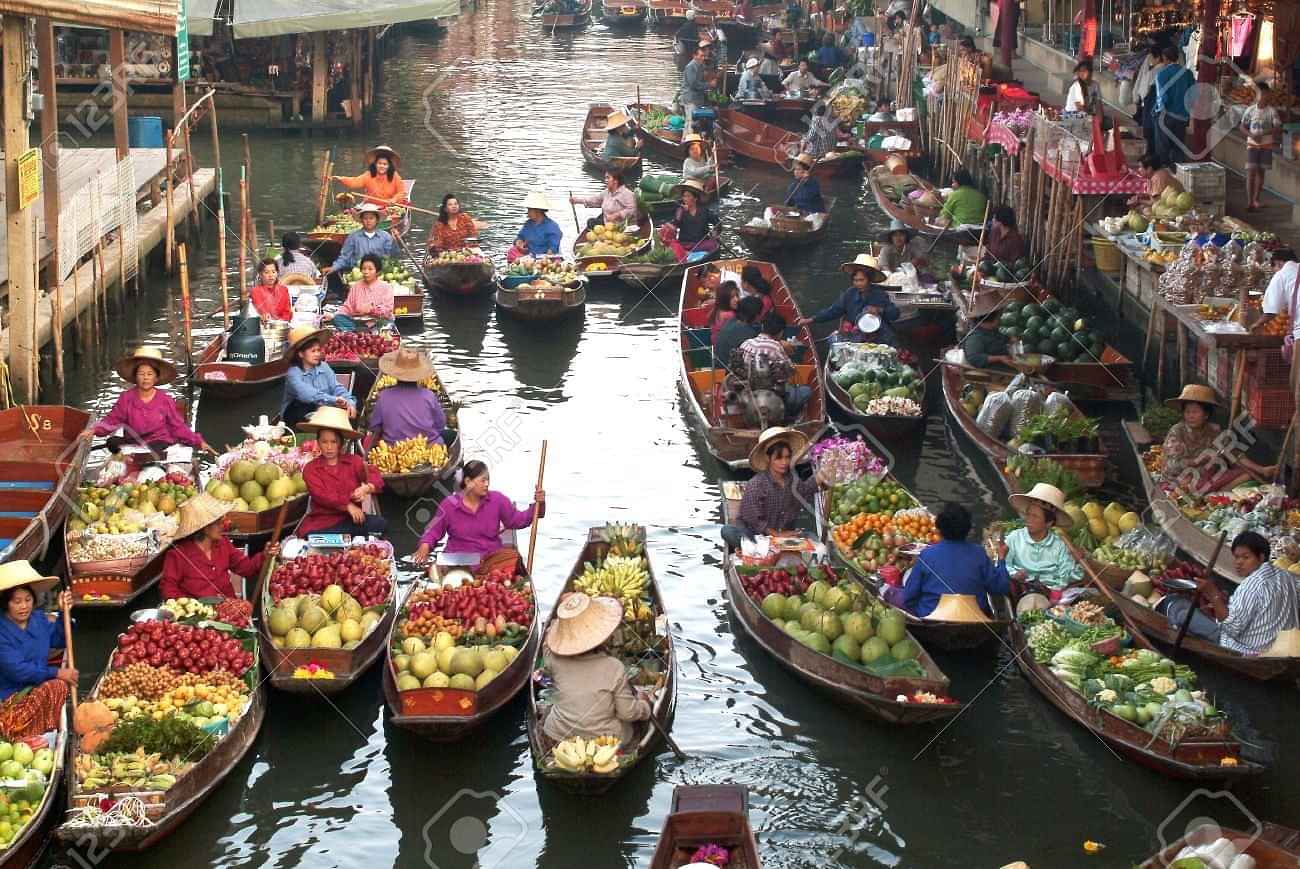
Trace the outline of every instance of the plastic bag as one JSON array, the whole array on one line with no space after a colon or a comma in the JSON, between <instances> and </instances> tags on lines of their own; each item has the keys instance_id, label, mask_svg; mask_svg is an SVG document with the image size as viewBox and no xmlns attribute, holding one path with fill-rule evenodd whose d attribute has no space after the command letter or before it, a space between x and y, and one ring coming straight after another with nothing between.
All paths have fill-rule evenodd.
<instances>
[{"instance_id":1,"label":"plastic bag","mask_svg":"<svg viewBox=\"0 0 1300 869\"><path fill-rule=\"evenodd\" d=\"M1001 439L1002 434L1011 418L1013 412L1011 396L1004 392L994 392L987 395L976 417L976 423L984 432L992 437Z\"/></svg>"},{"instance_id":2,"label":"plastic bag","mask_svg":"<svg viewBox=\"0 0 1300 869\"><path fill-rule=\"evenodd\" d=\"M1066 392L1053 392L1044 399L1043 408L1043 413L1050 416L1055 416L1063 414L1072 415L1075 409L1075 407Z\"/></svg>"},{"instance_id":3,"label":"plastic bag","mask_svg":"<svg viewBox=\"0 0 1300 869\"><path fill-rule=\"evenodd\" d=\"M1005 389L1007 393L1012 394L1019 390L1024 388L1029 385L1028 377L1022 372L1014 376Z\"/></svg>"},{"instance_id":4,"label":"plastic bag","mask_svg":"<svg viewBox=\"0 0 1300 869\"><path fill-rule=\"evenodd\" d=\"M1011 404L1013 412L1010 420L1011 432L1013 437L1017 435L1029 419L1043 412L1044 398L1036 389L1028 388L1019 390L1012 395Z\"/></svg>"}]
</instances>

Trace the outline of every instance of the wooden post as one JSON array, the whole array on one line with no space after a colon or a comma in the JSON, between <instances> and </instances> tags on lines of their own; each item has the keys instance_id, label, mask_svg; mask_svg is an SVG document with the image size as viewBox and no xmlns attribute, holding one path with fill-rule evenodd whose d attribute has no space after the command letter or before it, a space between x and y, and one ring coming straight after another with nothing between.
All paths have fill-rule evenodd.
<instances>
[{"instance_id":1,"label":"wooden post","mask_svg":"<svg viewBox=\"0 0 1300 869\"><path fill-rule=\"evenodd\" d=\"M326 120L327 106L326 102L327 94L328 70L326 63L326 36L324 32L312 33L312 122L318 124L322 123Z\"/></svg>"},{"instance_id":2,"label":"wooden post","mask_svg":"<svg viewBox=\"0 0 1300 869\"><path fill-rule=\"evenodd\" d=\"M245 132L242 137L245 172L245 179L246 187L244 203L244 210L248 211L248 204L251 200L251 180L252 168L251 151L248 136ZM254 263L260 259L259 241L256 228L255 219L252 215L248 213L247 220L248 241L251 246L250 250L254 253L252 259Z\"/></svg>"},{"instance_id":3,"label":"wooden post","mask_svg":"<svg viewBox=\"0 0 1300 869\"><path fill-rule=\"evenodd\" d=\"M197 200L197 193L194 183L194 163L190 132L190 123L187 119L181 127L181 138L184 151L184 156L182 164L184 169L189 200L189 209L187 213L187 222L194 236L198 236L200 217ZM183 117L187 111L185 87L184 83L177 83L174 89L175 99Z\"/></svg>"},{"instance_id":4,"label":"wooden post","mask_svg":"<svg viewBox=\"0 0 1300 869\"><path fill-rule=\"evenodd\" d=\"M332 158L332 148L326 150L323 155L321 174L320 190L318 196L317 225L322 224L325 216L330 181Z\"/></svg>"},{"instance_id":5,"label":"wooden post","mask_svg":"<svg viewBox=\"0 0 1300 869\"><path fill-rule=\"evenodd\" d=\"M63 301L61 283L55 282L53 293L49 296L51 307L51 329L53 341L53 348L55 375L58 391L58 400L60 404L65 403L65 379L63 349Z\"/></svg>"},{"instance_id":6,"label":"wooden post","mask_svg":"<svg viewBox=\"0 0 1300 869\"><path fill-rule=\"evenodd\" d=\"M246 284L247 260L246 235L247 209L247 194L246 167L241 166L240 189L240 206L241 224L239 229L238 250L240 309L241 313L248 300L248 292Z\"/></svg>"},{"instance_id":7,"label":"wooden post","mask_svg":"<svg viewBox=\"0 0 1300 869\"><path fill-rule=\"evenodd\" d=\"M37 22L36 32L38 55L38 72L44 107L40 115L42 148L42 186L45 235L51 244L47 281L57 288L62 278L62 266L60 258L60 237L59 224L60 206L58 120L56 96L55 45L52 22L47 18L39 18Z\"/></svg>"},{"instance_id":8,"label":"wooden post","mask_svg":"<svg viewBox=\"0 0 1300 869\"><path fill-rule=\"evenodd\" d=\"M178 247L182 301L183 332L185 351L189 373L193 374L191 303L186 245L181 243Z\"/></svg>"},{"instance_id":9,"label":"wooden post","mask_svg":"<svg viewBox=\"0 0 1300 869\"><path fill-rule=\"evenodd\" d=\"M219 280L223 318L223 328L229 331L230 321L228 297L229 290L227 269L226 226L224 202L223 171L218 162L217 168L218 212L217 216Z\"/></svg>"},{"instance_id":10,"label":"wooden post","mask_svg":"<svg viewBox=\"0 0 1300 869\"><path fill-rule=\"evenodd\" d=\"M210 128L212 141L214 166L220 173L221 162L221 158L216 100L214 96L209 102L208 110L210 114Z\"/></svg>"},{"instance_id":11,"label":"wooden post","mask_svg":"<svg viewBox=\"0 0 1300 869\"><path fill-rule=\"evenodd\" d=\"M165 271L172 274L175 239L173 190L174 184L173 158L174 130L168 130L165 135L166 153L166 161L163 174L166 186L165 195L165 216L166 220L165 237Z\"/></svg>"},{"instance_id":12,"label":"wooden post","mask_svg":"<svg viewBox=\"0 0 1300 869\"><path fill-rule=\"evenodd\" d=\"M361 32L353 31L350 39L351 55L349 65L349 83L352 127L359 130L363 124L364 114L361 97L362 89L360 72L362 51Z\"/></svg>"},{"instance_id":13,"label":"wooden post","mask_svg":"<svg viewBox=\"0 0 1300 869\"><path fill-rule=\"evenodd\" d=\"M37 290L33 278L33 270L36 253L32 244L35 213L29 208L19 210L18 160L29 147L28 126L24 85L30 66L26 34L26 18L6 14L3 18L3 94L4 154L6 179L7 254L10 319L9 359L15 397L20 403L33 403L36 399L37 386L33 361L37 351L31 339L36 316Z\"/></svg>"},{"instance_id":14,"label":"wooden post","mask_svg":"<svg viewBox=\"0 0 1300 869\"><path fill-rule=\"evenodd\" d=\"M365 57L365 78L363 98L363 111L368 113L374 105L374 95L376 75L376 31L374 27L366 28L367 42Z\"/></svg>"},{"instance_id":15,"label":"wooden post","mask_svg":"<svg viewBox=\"0 0 1300 869\"><path fill-rule=\"evenodd\" d=\"M110 29L109 34L109 48L112 100L111 109L115 148L118 162L129 158L129 138L128 133L124 33L123 29Z\"/></svg>"}]
</instances>

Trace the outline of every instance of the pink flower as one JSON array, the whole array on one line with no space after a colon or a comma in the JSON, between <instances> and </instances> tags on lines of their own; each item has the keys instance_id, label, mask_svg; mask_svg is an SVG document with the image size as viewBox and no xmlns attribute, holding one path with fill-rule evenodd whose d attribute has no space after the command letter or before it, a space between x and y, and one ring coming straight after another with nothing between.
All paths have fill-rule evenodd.
<instances>
[{"instance_id":1,"label":"pink flower","mask_svg":"<svg viewBox=\"0 0 1300 869\"><path fill-rule=\"evenodd\" d=\"M729 863L730 855L727 849L714 843L708 843L698 849L692 856L690 862L695 863L708 863L720 867L726 867Z\"/></svg>"}]
</instances>

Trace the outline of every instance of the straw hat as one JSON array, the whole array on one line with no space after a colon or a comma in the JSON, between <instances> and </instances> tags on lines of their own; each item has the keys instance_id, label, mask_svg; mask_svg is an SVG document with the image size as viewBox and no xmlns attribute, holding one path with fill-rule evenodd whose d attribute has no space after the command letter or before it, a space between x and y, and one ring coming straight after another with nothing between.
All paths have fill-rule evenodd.
<instances>
[{"instance_id":1,"label":"straw hat","mask_svg":"<svg viewBox=\"0 0 1300 869\"><path fill-rule=\"evenodd\" d=\"M1183 388L1179 396L1165 401L1166 406L1176 410L1181 410L1185 402L1191 401L1210 405L1218 408L1219 403L1216 393L1211 387L1199 384L1187 384Z\"/></svg>"},{"instance_id":2,"label":"straw hat","mask_svg":"<svg viewBox=\"0 0 1300 869\"><path fill-rule=\"evenodd\" d=\"M400 157L394 149L386 145L378 145L368 150L364 156L364 165L367 167L381 156L387 157L395 170L400 167Z\"/></svg>"},{"instance_id":3,"label":"straw hat","mask_svg":"<svg viewBox=\"0 0 1300 869\"><path fill-rule=\"evenodd\" d=\"M700 134L692 132L683 136L680 143L682 146L689 147L690 143L697 142L704 143L704 139Z\"/></svg>"},{"instance_id":4,"label":"straw hat","mask_svg":"<svg viewBox=\"0 0 1300 869\"><path fill-rule=\"evenodd\" d=\"M1065 510L1065 494L1058 488L1046 483L1038 483L1032 487L1030 491L1024 494L1014 494L1009 498L1012 507L1023 516L1031 504L1036 503L1052 509L1056 512L1056 526L1063 529L1069 529L1072 525L1073 521Z\"/></svg>"},{"instance_id":5,"label":"straw hat","mask_svg":"<svg viewBox=\"0 0 1300 869\"><path fill-rule=\"evenodd\" d=\"M524 201L523 205L526 210L536 209L543 211L548 211L551 207L549 202L545 193L538 191L533 191L528 193Z\"/></svg>"},{"instance_id":6,"label":"straw hat","mask_svg":"<svg viewBox=\"0 0 1300 869\"><path fill-rule=\"evenodd\" d=\"M768 458L767 451L775 442L786 442L791 450L792 462L796 462L802 457L809 447L809 439L800 431L787 427L778 426L769 428L763 431L750 453L749 460L751 469L757 472L765 471L768 467Z\"/></svg>"},{"instance_id":7,"label":"straw hat","mask_svg":"<svg viewBox=\"0 0 1300 869\"><path fill-rule=\"evenodd\" d=\"M684 191L689 190L701 197L707 192L704 184L698 180L694 179L688 179L673 186L670 192L673 197L680 198Z\"/></svg>"},{"instance_id":8,"label":"straw hat","mask_svg":"<svg viewBox=\"0 0 1300 869\"><path fill-rule=\"evenodd\" d=\"M119 360L114 367L116 371L123 380L130 384L135 385L135 369L140 362L148 362L158 373L157 385L164 385L175 379L177 371L174 365L164 359L161 350L152 346L143 346Z\"/></svg>"},{"instance_id":9,"label":"straw hat","mask_svg":"<svg viewBox=\"0 0 1300 869\"><path fill-rule=\"evenodd\" d=\"M931 620L974 623L985 622L990 620L980 607L974 595L948 594L942 594L938 603L932 612L924 618Z\"/></svg>"},{"instance_id":10,"label":"straw hat","mask_svg":"<svg viewBox=\"0 0 1300 869\"><path fill-rule=\"evenodd\" d=\"M591 597L581 592L570 592L563 596L556 610L555 617L547 629L545 639L546 645L552 653L564 656L574 656L590 651L605 642L618 627L622 619L622 607L615 599L607 597Z\"/></svg>"},{"instance_id":11,"label":"straw hat","mask_svg":"<svg viewBox=\"0 0 1300 869\"><path fill-rule=\"evenodd\" d=\"M886 275L880 268L877 258L868 254L860 254L851 262L843 263L840 267L841 271L851 274L862 269L867 270L869 283L880 283L886 279Z\"/></svg>"},{"instance_id":12,"label":"straw hat","mask_svg":"<svg viewBox=\"0 0 1300 869\"><path fill-rule=\"evenodd\" d=\"M745 69L755 68L759 66L760 62L757 58L751 57L745 64Z\"/></svg>"},{"instance_id":13,"label":"straw hat","mask_svg":"<svg viewBox=\"0 0 1300 869\"><path fill-rule=\"evenodd\" d=\"M355 209L358 214L373 213L377 214L382 214L383 209L378 204L372 203L364 203Z\"/></svg>"},{"instance_id":14,"label":"straw hat","mask_svg":"<svg viewBox=\"0 0 1300 869\"><path fill-rule=\"evenodd\" d=\"M712 46L714 42L713 37L708 33L701 33L699 36L699 41L698 43L699 47L703 47L707 48Z\"/></svg>"},{"instance_id":15,"label":"straw hat","mask_svg":"<svg viewBox=\"0 0 1300 869\"><path fill-rule=\"evenodd\" d=\"M382 374L389 375L402 382L418 382L433 376L435 368L425 353L404 347L398 349L387 353L380 357L378 366Z\"/></svg>"},{"instance_id":16,"label":"straw hat","mask_svg":"<svg viewBox=\"0 0 1300 869\"><path fill-rule=\"evenodd\" d=\"M630 119L624 112L616 110L606 117L605 131L611 131L620 128L629 123Z\"/></svg>"},{"instance_id":17,"label":"straw hat","mask_svg":"<svg viewBox=\"0 0 1300 869\"><path fill-rule=\"evenodd\" d=\"M898 232L902 232L906 234L906 239L909 243L915 236L915 231L897 218L891 220L889 227L880 235L880 240L885 243L891 243L893 235Z\"/></svg>"},{"instance_id":18,"label":"straw hat","mask_svg":"<svg viewBox=\"0 0 1300 869\"><path fill-rule=\"evenodd\" d=\"M330 330L326 328L319 328L308 325L302 325L293 328L288 334L288 344L285 353L286 358L292 359L296 353L312 340L319 339L323 342L329 338Z\"/></svg>"},{"instance_id":19,"label":"straw hat","mask_svg":"<svg viewBox=\"0 0 1300 869\"><path fill-rule=\"evenodd\" d=\"M297 429L301 431L319 433L323 430L333 430L346 439L357 439L361 435L352 426L346 410L335 406L321 406L316 409L306 421L298 424Z\"/></svg>"},{"instance_id":20,"label":"straw hat","mask_svg":"<svg viewBox=\"0 0 1300 869\"><path fill-rule=\"evenodd\" d=\"M802 152L794 158L794 164L800 165L807 169L811 169L816 163L816 158L806 152Z\"/></svg>"},{"instance_id":21,"label":"straw hat","mask_svg":"<svg viewBox=\"0 0 1300 869\"><path fill-rule=\"evenodd\" d=\"M0 591L6 590L22 586L30 586L33 592L47 591L57 585L60 581L58 577L43 576L33 568L27 560L16 560L0 565Z\"/></svg>"},{"instance_id":22,"label":"straw hat","mask_svg":"<svg viewBox=\"0 0 1300 869\"><path fill-rule=\"evenodd\" d=\"M182 540L220 520L233 509L233 502L225 502L208 493L204 492L192 497L179 507L179 522L175 539Z\"/></svg>"},{"instance_id":23,"label":"straw hat","mask_svg":"<svg viewBox=\"0 0 1300 869\"><path fill-rule=\"evenodd\" d=\"M300 273L294 273L282 277L280 282L287 287L294 286L317 286L317 281L308 275Z\"/></svg>"}]
</instances>

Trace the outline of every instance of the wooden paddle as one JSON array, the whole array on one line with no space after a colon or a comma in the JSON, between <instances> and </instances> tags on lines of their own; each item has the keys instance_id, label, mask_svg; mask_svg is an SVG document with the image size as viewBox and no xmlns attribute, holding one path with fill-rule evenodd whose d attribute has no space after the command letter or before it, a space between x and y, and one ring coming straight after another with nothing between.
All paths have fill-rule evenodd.
<instances>
[{"instance_id":1,"label":"wooden paddle","mask_svg":"<svg viewBox=\"0 0 1300 869\"><path fill-rule=\"evenodd\" d=\"M530 540L526 571L531 575L536 541L539 516L538 506L535 502L530 531ZM537 482L537 489L542 489L543 485L544 472L547 450L547 441L543 440L541 449Z\"/></svg>"},{"instance_id":2,"label":"wooden paddle","mask_svg":"<svg viewBox=\"0 0 1300 869\"><path fill-rule=\"evenodd\" d=\"M288 506L288 500L280 506L272 533L268 543L268 547L279 542L287 514ZM274 558L269 558L264 561L263 568L253 591L255 595L260 593L262 581L268 577ZM252 595L246 595L246 599L252 599Z\"/></svg>"},{"instance_id":3,"label":"wooden paddle","mask_svg":"<svg viewBox=\"0 0 1300 869\"><path fill-rule=\"evenodd\" d=\"M648 719L652 726L662 737L678 759L682 761L690 759L670 735L655 715L652 709Z\"/></svg>"},{"instance_id":4,"label":"wooden paddle","mask_svg":"<svg viewBox=\"0 0 1300 869\"><path fill-rule=\"evenodd\" d=\"M65 643L65 654L67 667L75 670L75 664L71 624L71 615L70 602L61 602ZM69 692L72 706L74 713L77 705L77 685L72 685Z\"/></svg>"},{"instance_id":5,"label":"wooden paddle","mask_svg":"<svg viewBox=\"0 0 1300 869\"><path fill-rule=\"evenodd\" d=\"M1175 655L1180 651L1181 645L1189 628L1193 616L1196 611L1200 598L1200 590L1199 585L1191 597L1187 613L1183 620L1175 639L1173 651ZM1224 530L1217 541L1207 568L1207 578L1212 577L1217 559L1225 543L1228 531Z\"/></svg>"},{"instance_id":6,"label":"wooden paddle","mask_svg":"<svg viewBox=\"0 0 1300 869\"><path fill-rule=\"evenodd\" d=\"M580 223L576 210L576 207L572 200L573 196L571 190L567 192L573 218L575 222L575 228L579 236L581 236L583 232L583 228Z\"/></svg>"}]
</instances>

